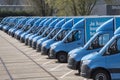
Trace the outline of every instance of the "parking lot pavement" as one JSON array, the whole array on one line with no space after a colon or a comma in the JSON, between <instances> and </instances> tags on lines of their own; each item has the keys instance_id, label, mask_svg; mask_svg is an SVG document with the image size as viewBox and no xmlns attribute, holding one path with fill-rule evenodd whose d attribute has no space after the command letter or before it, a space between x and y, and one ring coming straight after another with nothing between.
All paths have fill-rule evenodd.
<instances>
[{"instance_id":1,"label":"parking lot pavement","mask_svg":"<svg viewBox=\"0 0 120 80\"><path fill-rule=\"evenodd\" d=\"M22 43L21 43L15 39L11 37L5 33L1 31L0 32L0 80L87 80L79 76L73 75L78 71L75 71L71 70L66 67L68 65L65 63L59 63L54 59L46 59L49 58L45 55L42 55L38 52L37 52L31 48L27 46L26 46Z\"/></svg>"}]
</instances>

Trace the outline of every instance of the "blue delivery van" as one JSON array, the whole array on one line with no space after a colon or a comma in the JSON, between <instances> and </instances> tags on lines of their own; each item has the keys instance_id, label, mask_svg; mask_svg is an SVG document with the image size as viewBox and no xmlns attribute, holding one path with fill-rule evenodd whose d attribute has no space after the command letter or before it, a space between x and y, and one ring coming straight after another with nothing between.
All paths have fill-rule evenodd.
<instances>
[{"instance_id":1,"label":"blue delivery van","mask_svg":"<svg viewBox=\"0 0 120 80\"><path fill-rule=\"evenodd\" d=\"M61 30L51 39L47 40L42 43L41 50L41 54L45 54L50 55L48 54L50 49L50 45L58 41L61 41L68 33L71 29L75 23L76 23L83 18L71 18L73 19L67 18L69 19L71 20L69 20L63 24Z\"/></svg>"},{"instance_id":2,"label":"blue delivery van","mask_svg":"<svg viewBox=\"0 0 120 80\"><path fill-rule=\"evenodd\" d=\"M81 64L81 58L86 55L93 52L98 51L105 45L108 40L109 42L109 39L113 36L114 28L114 19L113 18L111 19L107 18L110 19L104 23L97 29L95 34L83 47L79 47L69 52L68 64L68 68L75 70L78 70L79 74L80 72L80 68L79 68Z\"/></svg>"},{"instance_id":3,"label":"blue delivery van","mask_svg":"<svg viewBox=\"0 0 120 80\"><path fill-rule=\"evenodd\" d=\"M8 26L7 29L8 32L6 33L9 33L9 30L15 27L15 25L20 21L18 20L22 19L22 17L15 17L13 21L13 25L12 23L13 26Z\"/></svg>"},{"instance_id":4,"label":"blue delivery van","mask_svg":"<svg viewBox=\"0 0 120 80\"><path fill-rule=\"evenodd\" d=\"M38 26L41 21L41 18L37 20L33 23L33 27L32 25L31 27L28 31L24 32L20 35L20 41L23 42L25 41L25 36L31 33L32 33L32 31L39 27L40 26Z\"/></svg>"},{"instance_id":5,"label":"blue delivery van","mask_svg":"<svg viewBox=\"0 0 120 80\"><path fill-rule=\"evenodd\" d=\"M19 34L19 37L20 39L19 40L21 40L22 43L22 40L25 40L20 37L24 37L24 34L26 34L29 33L29 32L34 26L33 26L35 22L37 21L38 19L41 19L37 17L37 18L33 18L33 20L31 21L31 23L29 23L29 25ZM24 42L24 41L23 41Z\"/></svg>"},{"instance_id":6,"label":"blue delivery van","mask_svg":"<svg viewBox=\"0 0 120 80\"><path fill-rule=\"evenodd\" d=\"M15 32L23 27L23 26L29 18L22 18L22 20L21 18L19 22L18 20L18 22L13 29L10 29L9 33L13 38L15 33Z\"/></svg>"},{"instance_id":7,"label":"blue delivery van","mask_svg":"<svg viewBox=\"0 0 120 80\"><path fill-rule=\"evenodd\" d=\"M10 27L13 27L15 24L14 20L15 22L16 18L14 18L12 17L12 19L11 17L7 25L3 26L3 31L7 33Z\"/></svg>"},{"instance_id":8,"label":"blue delivery van","mask_svg":"<svg viewBox=\"0 0 120 80\"><path fill-rule=\"evenodd\" d=\"M20 35L24 32L28 31L31 27L32 25L33 27L34 22L38 19L40 18L36 17L30 17L26 22L22 28L16 31L15 32L15 38L19 40L20 40Z\"/></svg>"},{"instance_id":9,"label":"blue delivery van","mask_svg":"<svg viewBox=\"0 0 120 80\"><path fill-rule=\"evenodd\" d=\"M15 38L16 36L16 39L20 40L20 35L24 32L25 32L31 28L31 25L32 27L34 23L34 19L29 19L25 24L23 27L24 28L19 29L21 30L16 31Z\"/></svg>"},{"instance_id":10,"label":"blue delivery van","mask_svg":"<svg viewBox=\"0 0 120 80\"><path fill-rule=\"evenodd\" d=\"M39 47L39 43L38 44L36 44L36 47L37 47L37 51L41 51L42 44L47 41L50 42L52 44L52 41L54 43L55 42L55 39L54 38L59 33L59 35L62 35L63 32L66 32L66 29L69 29L67 28L67 24L68 24L73 22L71 22L71 19L73 19L69 17L69 18L65 18L65 22L63 21L63 23L61 22L61 25L60 24L61 28L60 31L58 31L58 33L52 38L43 42ZM62 27L63 25L66 24L66 28L65 28L65 26L64 27ZM56 25L60 23L58 22ZM67 21L67 24L66 24ZM70 20L70 21L69 20ZM70 28L71 28L71 27ZM57 38L57 37L56 38Z\"/></svg>"},{"instance_id":11,"label":"blue delivery van","mask_svg":"<svg viewBox=\"0 0 120 80\"><path fill-rule=\"evenodd\" d=\"M7 17L7 18L4 22L4 23L1 27L2 30L4 31L3 27L10 24L10 22L12 18L13 17Z\"/></svg>"},{"instance_id":12,"label":"blue delivery van","mask_svg":"<svg viewBox=\"0 0 120 80\"><path fill-rule=\"evenodd\" d=\"M33 46L31 44L33 40L36 36L42 35L42 33L46 30L48 26L51 22L51 19L49 19L46 21L45 22L43 25L42 29L36 34L30 37L29 37L28 41L31 46ZM66 21L67 21L71 18L67 18Z\"/></svg>"},{"instance_id":13,"label":"blue delivery van","mask_svg":"<svg viewBox=\"0 0 120 80\"><path fill-rule=\"evenodd\" d=\"M4 31L7 33L9 33L9 30L14 27L15 27L15 26L22 17L12 17L12 18L9 24L3 27Z\"/></svg>"},{"instance_id":14,"label":"blue delivery van","mask_svg":"<svg viewBox=\"0 0 120 80\"><path fill-rule=\"evenodd\" d=\"M47 20L47 18L46 18L42 20L41 21L38 26L39 26L40 29L39 30L34 32L29 36L25 36L25 45L28 45L28 40L32 39L33 38L41 33L42 33L43 25Z\"/></svg>"},{"instance_id":15,"label":"blue delivery van","mask_svg":"<svg viewBox=\"0 0 120 80\"><path fill-rule=\"evenodd\" d=\"M24 28L28 26L31 21L32 20L34 19L29 18L24 22L22 23L21 21L20 26L17 27L19 27L16 31L15 29L14 36L16 39L20 39L18 37L18 34L24 30Z\"/></svg>"},{"instance_id":16,"label":"blue delivery van","mask_svg":"<svg viewBox=\"0 0 120 80\"><path fill-rule=\"evenodd\" d=\"M16 28L19 23L23 18L19 19L18 19L14 27L13 27L8 30L8 34L11 35L11 31L15 28Z\"/></svg>"},{"instance_id":17,"label":"blue delivery van","mask_svg":"<svg viewBox=\"0 0 120 80\"><path fill-rule=\"evenodd\" d=\"M47 29L49 24L52 22L53 18L46 18L48 19L44 21L42 27L38 32L38 33L29 37L28 42L28 46L32 47L32 43L33 39L40 36L40 34L41 36L43 32Z\"/></svg>"},{"instance_id":18,"label":"blue delivery van","mask_svg":"<svg viewBox=\"0 0 120 80\"><path fill-rule=\"evenodd\" d=\"M5 19L4 17L0 23L0 30L2 30L2 28L5 24L6 26L6 24L8 17L5 17Z\"/></svg>"},{"instance_id":19,"label":"blue delivery van","mask_svg":"<svg viewBox=\"0 0 120 80\"><path fill-rule=\"evenodd\" d=\"M34 22L37 23L33 26L35 26L34 29L32 29L30 33L26 35L25 36L25 40L27 41L28 41L28 38L33 35L37 33L42 27L41 25L40 27L41 22L45 20L47 18L41 18L41 20L39 21ZM27 39L27 40L26 40L26 39Z\"/></svg>"},{"instance_id":20,"label":"blue delivery van","mask_svg":"<svg viewBox=\"0 0 120 80\"><path fill-rule=\"evenodd\" d=\"M16 19L16 23L14 27L13 27L8 30L8 34L11 35L11 33L19 24L24 18L25 20L25 17L20 17L17 21Z\"/></svg>"},{"instance_id":21,"label":"blue delivery van","mask_svg":"<svg viewBox=\"0 0 120 80\"><path fill-rule=\"evenodd\" d=\"M42 43L47 40L50 39L51 39L58 33L62 26L65 22L65 19L60 20L55 26L54 29L50 32L48 36L40 39L40 40L37 41L37 43L36 47L37 51L40 51Z\"/></svg>"},{"instance_id":22,"label":"blue delivery van","mask_svg":"<svg viewBox=\"0 0 120 80\"><path fill-rule=\"evenodd\" d=\"M57 24L59 20L59 18L54 20L49 24L49 27L42 33L43 34L39 36L34 38L32 42L32 48L35 49L36 49L36 45L38 40L42 38L47 36L54 28L55 24Z\"/></svg>"},{"instance_id":23,"label":"blue delivery van","mask_svg":"<svg viewBox=\"0 0 120 80\"><path fill-rule=\"evenodd\" d=\"M46 29L44 29L44 32L40 35L33 38L31 43L31 47L34 49L36 49L36 46L37 40L41 39L43 37L47 36L54 27L55 26L50 26L51 24L55 24L59 21L58 20L57 18L51 18L47 23L43 23L45 24L44 27L46 24Z\"/></svg>"},{"instance_id":24,"label":"blue delivery van","mask_svg":"<svg viewBox=\"0 0 120 80\"><path fill-rule=\"evenodd\" d=\"M96 52L94 52L85 56L81 59L81 76L85 77L86 78L92 78L94 80L120 80L120 71L119 73L120 65L120 26L114 33L114 35L106 44L100 51Z\"/></svg>"},{"instance_id":25,"label":"blue delivery van","mask_svg":"<svg viewBox=\"0 0 120 80\"><path fill-rule=\"evenodd\" d=\"M26 43L28 43L28 38L33 35L37 33L42 27L41 25L40 27L41 22L42 22L47 18L41 17L41 19L35 22L37 24L34 24L35 29L32 29L30 33L26 35L25 34L25 44L28 45Z\"/></svg>"},{"instance_id":26,"label":"blue delivery van","mask_svg":"<svg viewBox=\"0 0 120 80\"><path fill-rule=\"evenodd\" d=\"M52 58L57 58L59 62L67 62L67 55L69 51L80 46L83 46L84 44L83 40L84 42L84 31L85 21L86 20L82 19L75 24L73 26L71 30L66 36L63 40L55 43L50 46L50 49L49 54L50 52L49 57Z\"/></svg>"}]
</instances>

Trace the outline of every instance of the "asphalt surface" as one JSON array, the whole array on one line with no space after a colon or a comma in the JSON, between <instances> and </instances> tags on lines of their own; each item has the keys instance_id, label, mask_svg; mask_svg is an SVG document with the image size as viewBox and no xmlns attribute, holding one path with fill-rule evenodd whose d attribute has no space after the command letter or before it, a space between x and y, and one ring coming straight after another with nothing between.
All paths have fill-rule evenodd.
<instances>
[{"instance_id":1,"label":"asphalt surface","mask_svg":"<svg viewBox=\"0 0 120 80\"><path fill-rule=\"evenodd\" d=\"M27 46L26 47L24 43L21 43L17 40L13 38L7 34L2 31L0 31L0 80L87 80L82 77L78 76L77 76L74 74L78 72L67 68L67 63L58 63L57 60L53 59L46 59L49 57L45 55L41 55L41 53L39 52L37 52L31 48Z\"/></svg>"}]
</instances>

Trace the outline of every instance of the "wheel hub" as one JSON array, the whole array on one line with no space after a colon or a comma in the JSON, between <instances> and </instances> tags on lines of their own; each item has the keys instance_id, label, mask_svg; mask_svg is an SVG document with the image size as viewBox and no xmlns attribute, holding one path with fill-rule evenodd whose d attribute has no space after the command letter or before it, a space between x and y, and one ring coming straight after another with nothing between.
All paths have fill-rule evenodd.
<instances>
[{"instance_id":1,"label":"wheel hub","mask_svg":"<svg viewBox=\"0 0 120 80\"><path fill-rule=\"evenodd\" d=\"M106 80L107 79L105 75L102 73L100 73L96 75L96 80Z\"/></svg>"}]
</instances>

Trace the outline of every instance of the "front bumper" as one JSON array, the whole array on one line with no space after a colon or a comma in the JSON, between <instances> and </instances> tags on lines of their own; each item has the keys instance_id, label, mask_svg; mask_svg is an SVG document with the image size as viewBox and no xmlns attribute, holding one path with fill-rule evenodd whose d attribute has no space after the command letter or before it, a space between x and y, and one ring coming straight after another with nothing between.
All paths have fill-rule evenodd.
<instances>
[{"instance_id":1,"label":"front bumper","mask_svg":"<svg viewBox=\"0 0 120 80\"><path fill-rule=\"evenodd\" d=\"M55 58L57 58L56 53L54 50L55 49L50 49L49 52L49 58L57 59Z\"/></svg>"},{"instance_id":2,"label":"front bumper","mask_svg":"<svg viewBox=\"0 0 120 80\"><path fill-rule=\"evenodd\" d=\"M32 48L35 49L36 49L36 46L37 42L36 41L32 41Z\"/></svg>"},{"instance_id":3,"label":"front bumper","mask_svg":"<svg viewBox=\"0 0 120 80\"><path fill-rule=\"evenodd\" d=\"M30 38L25 38L25 45L28 45L28 39Z\"/></svg>"},{"instance_id":4,"label":"front bumper","mask_svg":"<svg viewBox=\"0 0 120 80\"><path fill-rule=\"evenodd\" d=\"M44 55L48 55L49 49L47 49L47 48L42 46L41 49L41 54Z\"/></svg>"},{"instance_id":5,"label":"front bumper","mask_svg":"<svg viewBox=\"0 0 120 80\"><path fill-rule=\"evenodd\" d=\"M36 45L36 49L39 53L41 50L41 45L39 44Z\"/></svg>"},{"instance_id":6,"label":"front bumper","mask_svg":"<svg viewBox=\"0 0 120 80\"><path fill-rule=\"evenodd\" d=\"M70 58L68 59L68 63L67 67L74 70L78 70L80 67L80 61L77 61L72 58Z\"/></svg>"},{"instance_id":7,"label":"front bumper","mask_svg":"<svg viewBox=\"0 0 120 80\"><path fill-rule=\"evenodd\" d=\"M87 78L91 78L91 71L93 71L89 68L90 67L86 65L82 65L81 68L81 76Z\"/></svg>"},{"instance_id":8,"label":"front bumper","mask_svg":"<svg viewBox=\"0 0 120 80\"><path fill-rule=\"evenodd\" d=\"M32 39L28 39L28 46L32 47Z\"/></svg>"},{"instance_id":9,"label":"front bumper","mask_svg":"<svg viewBox=\"0 0 120 80\"><path fill-rule=\"evenodd\" d=\"M22 37L20 37L20 42L24 43L24 38Z\"/></svg>"}]
</instances>

